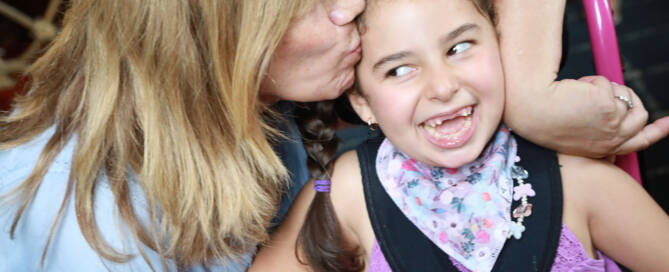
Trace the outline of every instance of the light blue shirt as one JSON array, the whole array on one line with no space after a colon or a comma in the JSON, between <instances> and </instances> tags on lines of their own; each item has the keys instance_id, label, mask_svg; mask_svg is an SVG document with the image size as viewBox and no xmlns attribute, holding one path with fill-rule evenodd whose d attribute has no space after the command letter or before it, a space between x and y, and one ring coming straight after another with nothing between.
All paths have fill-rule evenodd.
<instances>
[{"instance_id":1,"label":"light blue shirt","mask_svg":"<svg viewBox=\"0 0 669 272\"><path fill-rule=\"evenodd\" d=\"M95 193L95 204L94 209L99 230L107 242L119 252L136 255L133 259L126 263L115 263L101 258L89 245L84 238L77 222L73 198L68 203L47 253L43 266L40 265L41 256L50 231L62 202L66 189L75 140L71 139L50 166L36 195L23 214L16 229L14 239L10 239L9 233L18 205L0 205L0 271L150 271L149 264L139 255L138 246L142 246L155 270L162 271L162 266L158 254L141 244L134 244L127 227L122 222L114 201L114 197L106 179L101 178ZM6 194L26 180L33 169L42 150L53 132L53 127L26 144L7 150L0 151L0 194ZM244 271L250 264L253 253L249 253L241 261L222 263L209 268L213 271ZM138 185L131 181L130 188L130 195L139 217L146 216L139 207L146 207L146 201ZM184 270L197 271L208 271L201 264ZM176 270L174 263L169 262L170 270Z\"/></svg>"}]
</instances>

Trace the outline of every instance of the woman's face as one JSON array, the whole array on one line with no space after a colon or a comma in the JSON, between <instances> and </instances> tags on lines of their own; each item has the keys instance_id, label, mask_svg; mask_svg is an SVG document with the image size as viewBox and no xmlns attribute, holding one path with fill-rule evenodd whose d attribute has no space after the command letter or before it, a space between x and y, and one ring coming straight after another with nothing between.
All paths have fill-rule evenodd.
<instances>
[{"instance_id":1,"label":"woman's face","mask_svg":"<svg viewBox=\"0 0 669 272\"><path fill-rule=\"evenodd\" d=\"M319 0L310 11L293 22L273 55L269 66L268 73L261 84L260 97L263 102L271 104L280 100L287 100L305 102L332 99L336 98L353 84L355 75L354 67L360 58L360 39L353 18L364 10L365 0ZM348 15L342 22L341 17L331 16L332 10L347 10Z\"/></svg>"}]
</instances>

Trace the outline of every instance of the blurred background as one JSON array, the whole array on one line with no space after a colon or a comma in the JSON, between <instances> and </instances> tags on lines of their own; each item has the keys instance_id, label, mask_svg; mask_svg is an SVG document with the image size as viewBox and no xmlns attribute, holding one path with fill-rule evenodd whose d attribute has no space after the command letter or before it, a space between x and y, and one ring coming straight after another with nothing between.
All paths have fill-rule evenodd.
<instances>
[{"instance_id":1,"label":"blurred background","mask_svg":"<svg viewBox=\"0 0 669 272\"><path fill-rule=\"evenodd\" d=\"M625 82L638 93L650 115L650 121L669 115L669 91L666 86L669 81L669 7L669 1L657 0L612 0L616 19L619 44L624 68ZM9 110L11 100L15 93L25 91L26 79L21 76L22 72L40 52L57 31L66 0L0 0L0 110ZM560 73L560 78L576 78L595 73L587 28L581 1L568 1L565 19L565 40L566 50L564 66ZM644 186L647 190L665 210L669 213L669 138L666 138L647 150L639 153L641 163ZM348 148L362 137L366 137L366 128L358 127L349 127L337 133L344 140L343 147Z\"/></svg>"},{"instance_id":2,"label":"blurred background","mask_svg":"<svg viewBox=\"0 0 669 272\"><path fill-rule=\"evenodd\" d=\"M0 0L0 111L9 109L10 102L15 93L22 91L27 80L20 75L25 69L40 53L57 32L59 23L62 17L62 12L65 6L62 0Z\"/></svg>"}]
</instances>

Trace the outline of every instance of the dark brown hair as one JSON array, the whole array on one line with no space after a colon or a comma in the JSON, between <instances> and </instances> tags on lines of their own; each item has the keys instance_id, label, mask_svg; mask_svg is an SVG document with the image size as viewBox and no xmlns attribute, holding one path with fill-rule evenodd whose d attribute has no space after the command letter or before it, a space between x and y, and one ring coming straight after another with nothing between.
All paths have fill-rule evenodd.
<instances>
[{"instance_id":1,"label":"dark brown hair","mask_svg":"<svg viewBox=\"0 0 669 272\"><path fill-rule=\"evenodd\" d=\"M302 227L299 234L295 254L301 263L308 264L316 271L360 271L364 266L364 262L360 260L359 246L350 246L343 237L340 225L333 207L329 192L317 192L310 206L305 222ZM295 111L302 136L304 147L308 156L307 165L313 179L330 179L335 154L338 142L335 133L338 118L335 109L335 100L299 104ZM299 253L301 247L304 257Z\"/></svg>"},{"instance_id":2,"label":"dark brown hair","mask_svg":"<svg viewBox=\"0 0 669 272\"><path fill-rule=\"evenodd\" d=\"M362 258L363 253L359 246L344 239L342 231L328 192L317 192L312 202L303 225L298 236L295 254L301 263L310 265L315 271L333 272L338 271L362 271L365 267L365 262ZM307 162L312 179L330 179L337 143L335 132L337 121L337 116L335 112L335 100L311 103L300 103L296 109L297 120L302 136L304 147L308 156ZM495 20L493 4L491 0L471 0L481 14L487 17L494 24ZM364 13L358 19L358 26L361 32L364 33ZM358 88L352 88L352 92L360 92ZM367 1L368 8L372 1Z\"/></svg>"}]
</instances>

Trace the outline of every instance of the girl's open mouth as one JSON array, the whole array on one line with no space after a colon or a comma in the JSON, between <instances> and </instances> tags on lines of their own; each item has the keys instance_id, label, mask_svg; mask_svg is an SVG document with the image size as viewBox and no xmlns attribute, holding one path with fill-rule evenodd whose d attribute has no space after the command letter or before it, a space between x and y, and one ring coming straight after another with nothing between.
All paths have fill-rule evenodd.
<instances>
[{"instance_id":1,"label":"girl's open mouth","mask_svg":"<svg viewBox=\"0 0 669 272\"><path fill-rule=\"evenodd\" d=\"M467 106L451 114L441 115L427 120L419 125L424 136L433 144L442 148L455 148L464 145L471 137L474 131L473 118L472 118L475 113L474 106Z\"/></svg>"}]
</instances>

